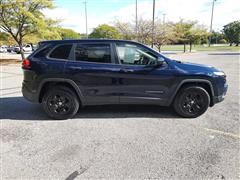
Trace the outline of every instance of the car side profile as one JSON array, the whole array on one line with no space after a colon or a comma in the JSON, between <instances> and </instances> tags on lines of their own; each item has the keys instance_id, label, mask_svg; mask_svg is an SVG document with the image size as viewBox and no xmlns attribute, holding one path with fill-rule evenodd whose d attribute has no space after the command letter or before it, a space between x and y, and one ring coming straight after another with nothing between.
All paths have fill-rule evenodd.
<instances>
[{"instance_id":1,"label":"car side profile","mask_svg":"<svg viewBox=\"0 0 240 180\"><path fill-rule=\"evenodd\" d=\"M122 104L152 104L162 106L173 106L176 112L182 117L193 118L200 116L210 107L224 99L227 90L226 75L221 71L213 67L202 65L177 61L166 57L152 49L142 44L133 41L117 40L104 40L91 39L87 40L72 40L44 41L39 43L39 48L23 61L24 81L23 79L22 90L23 96L28 100L32 102L42 103L44 111L53 119L65 119L72 118L78 111L79 107L91 105Z\"/></svg>"}]
</instances>

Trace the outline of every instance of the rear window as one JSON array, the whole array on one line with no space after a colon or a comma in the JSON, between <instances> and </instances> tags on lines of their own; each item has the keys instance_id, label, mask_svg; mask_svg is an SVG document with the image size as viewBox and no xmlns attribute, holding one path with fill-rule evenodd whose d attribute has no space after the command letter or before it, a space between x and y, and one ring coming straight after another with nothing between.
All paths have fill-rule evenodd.
<instances>
[{"instance_id":1,"label":"rear window","mask_svg":"<svg viewBox=\"0 0 240 180\"><path fill-rule=\"evenodd\" d=\"M56 47L51 53L49 57L51 58L62 59L68 59L72 46L71 44L64 44L66 45L61 45Z\"/></svg>"},{"instance_id":2,"label":"rear window","mask_svg":"<svg viewBox=\"0 0 240 180\"><path fill-rule=\"evenodd\" d=\"M77 44L75 51L75 60L79 61L83 61L101 63L111 63L111 57L110 44Z\"/></svg>"}]
</instances>

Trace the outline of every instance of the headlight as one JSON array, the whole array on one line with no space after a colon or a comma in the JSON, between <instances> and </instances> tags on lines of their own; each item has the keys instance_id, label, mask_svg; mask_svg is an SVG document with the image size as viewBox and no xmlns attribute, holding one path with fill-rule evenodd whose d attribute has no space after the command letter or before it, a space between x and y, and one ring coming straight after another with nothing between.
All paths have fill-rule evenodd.
<instances>
[{"instance_id":1,"label":"headlight","mask_svg":"<svg viewBox=\"0 0 240 180\"><path fill-rule=\"evenodd\" d=\"M218 72L214 72L212 73L218 76L225 76L225 73L220 71Z\"/></svg>"}]
</instances>

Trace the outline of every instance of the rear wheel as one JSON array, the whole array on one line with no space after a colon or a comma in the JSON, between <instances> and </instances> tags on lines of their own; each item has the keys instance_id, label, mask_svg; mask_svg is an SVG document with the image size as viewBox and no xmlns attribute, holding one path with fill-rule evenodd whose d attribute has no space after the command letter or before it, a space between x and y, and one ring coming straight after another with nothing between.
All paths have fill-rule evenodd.
<instances>
[{"instance_id":1,"label":"rear wheel","mask_svg":"<svg viewBox=\"0 0 240 180\"><path fill-rule=\"evenodd\" d=\"M210 102L210 98L208 93L204 88L197 86L189 86L180 90L175 99L173 105L175 110L180 116L190 118L195 118L201 115L208 109Z\"/></svg>"},{"instance_id":2,"label":"rear wheel","mask_svg":"<svg viewBox=\"0 0 240 180\"><path fill-rule=\"evenodd\" d=\"M75 93L70 89L66 87L60 86L56 86L47 91L48 92L44 94L42 102L44 110L48 115L50 117L54 119L59 119L59 120L72 118L77 112L79 108L79 102L77 97Z\"/></svg>"}]
</instances>

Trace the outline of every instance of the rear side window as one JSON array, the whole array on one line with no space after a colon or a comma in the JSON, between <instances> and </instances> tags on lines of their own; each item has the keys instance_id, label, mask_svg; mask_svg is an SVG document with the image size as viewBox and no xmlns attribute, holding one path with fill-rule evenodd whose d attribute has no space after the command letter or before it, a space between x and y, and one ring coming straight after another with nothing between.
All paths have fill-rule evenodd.
<instances>
[{"instance_id":1,"label":"rear side window","mask_svg":"<svg viewBox=\"0 0 240 180\"><path fill-rule=\"evenodd\" d=\"M77 44L75 51L75 60L79 61L83 61L101 63L111 63L111 56L110 45L108 44Z\"/></svg>"},{"instance_id":2,"label":"rear side window","mask_svg":"<svg viewBox=\"0 0 240 180\"><path fill-rule=\"evenodd\" d=\"M68 59L72 46L71 44L64 44L66 45L61 45L56 47L51 53L49 57L51 58L62 59Z\"/></svg>"},{"instance_id":3,"label":"rear side window","mask_svg":"<svg viewBox=\"0 0 240 180\"><path fill-rule=\"evenodd\" d=\"M37 52L36 53L34 56L34 57L39 58L41 58L46 57L46 56L50 51L52 48L53 47L49 45L47 46L46 46L42 48L40 46L41 49Z\"/></svg>"}]
</instances>

